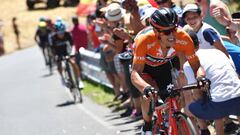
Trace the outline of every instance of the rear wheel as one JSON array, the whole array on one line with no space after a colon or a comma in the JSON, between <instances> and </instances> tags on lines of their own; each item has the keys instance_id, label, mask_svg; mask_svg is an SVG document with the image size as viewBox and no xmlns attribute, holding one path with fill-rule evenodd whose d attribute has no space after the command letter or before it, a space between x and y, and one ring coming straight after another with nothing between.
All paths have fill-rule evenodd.
<instances>
[{"instance_id":1,"label":"rear wheel","mask_svg":"<svg viewBox=\"0 0 240 135\"><path fill-rule=\"evenodd\" d=\"M197 133L195 128L191 120L186 114L179 112L177 113L176 114L176 118L178 134L181 135L196 135Z\"/></svg>"}]
</instances>

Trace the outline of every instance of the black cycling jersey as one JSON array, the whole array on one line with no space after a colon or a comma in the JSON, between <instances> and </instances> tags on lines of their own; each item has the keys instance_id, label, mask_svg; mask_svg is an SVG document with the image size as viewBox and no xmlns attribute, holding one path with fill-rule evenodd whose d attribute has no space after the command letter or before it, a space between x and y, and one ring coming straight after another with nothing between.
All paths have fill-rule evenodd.
<instances>
[{"instance_id":1,"label":"black cycling jersey","mask_svg":"<svg viewBox=\"0 0 240 135\"><path fill-rule=\"evenodd\" d=\"M49 42L48 38L51 33L51 30L47 28L42 30L41 29L37 29L36 33L37 34L35 35L39 37L40 43L39 45L41 46L45 46L47 42L48 44Z\"/></svg>"},{"instance_id":2,"label":"black cycling jersey","mask_svg":"<svg viewBox=\"0 0 240 135\"><path fill-rule=\"evenodd\" d=\"M53 50L56 55L68 55L68 53L71 53L67 50L68 45L73 46L73 41L70 33L68 32L64 32L64 36L63 38L59 38L57 34L55 33L52 35L50 39L51 39L51 43Z\"/></svg>"}]
</instances>

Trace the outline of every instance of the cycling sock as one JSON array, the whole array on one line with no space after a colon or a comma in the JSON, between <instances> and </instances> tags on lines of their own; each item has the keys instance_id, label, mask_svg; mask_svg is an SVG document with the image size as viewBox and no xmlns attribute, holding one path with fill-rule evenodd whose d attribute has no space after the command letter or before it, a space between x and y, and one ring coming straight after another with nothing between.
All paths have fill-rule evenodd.
<instances>
[{"instance_id":1,"label":"cycling sock","mask_svg":"<svg viewBox=\"0 0 240 135\"><path fill-rule=\"evenodd\" d=\"M201 129L201 135L211 135L210 131L207 129Z\"/></svg>"},{"instance_id":2,"label":"cycling sock","mask_svg":"<svg viewBox=\"0 0 240 135\"><path fill-rule=\"evenodd\" d=\"M144 124L143 129L144 132L149 131L153 130L152 129L152 122L146 122L145 120Z\"/></svg>"}]
</instances>

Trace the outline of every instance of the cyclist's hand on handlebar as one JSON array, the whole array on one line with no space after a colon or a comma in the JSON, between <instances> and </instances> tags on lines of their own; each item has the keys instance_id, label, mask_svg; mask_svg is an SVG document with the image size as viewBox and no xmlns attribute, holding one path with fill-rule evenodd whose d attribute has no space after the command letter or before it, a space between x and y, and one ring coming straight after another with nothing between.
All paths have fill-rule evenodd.
<instances>
[{"instance_id":1,"label":"cyclist's hand on handlebar","mask_svg":"<svg viewBox=\"0 0 240 135\"><path fill-rule=\"evenodd\" d=\"M157 92L154 87L150 86L148 86L144 88L143 97L143 98L147 100L152 99L157 95Z\"/></svg>"},{"instance_id":2,"label":"cyclist's hand on handlebar","mask_svg":"<svg viewBox=\"0 0 240 135\"><path fill-rule=\"evenodd\" d=\"M210 89L210 87L211 81L208 79L202 76L198 77L197 78L197 83L200 88L204 88L206 90Z\"/></svg>"}]
</instances>

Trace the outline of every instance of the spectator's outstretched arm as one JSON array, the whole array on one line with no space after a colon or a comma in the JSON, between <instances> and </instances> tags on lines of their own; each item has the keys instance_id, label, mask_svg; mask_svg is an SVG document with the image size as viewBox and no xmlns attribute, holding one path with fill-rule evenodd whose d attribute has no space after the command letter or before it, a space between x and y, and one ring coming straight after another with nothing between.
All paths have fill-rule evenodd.
<instances>
[{"instance_id":1,"label":"spectator's outstretched arm","mask_svg":"<svg viewBox=\"0 0 240 135\"><path fill-rule=\"evenodd\" d=\"M227 17L224 12L224 9L220 8L214 8L212 14L213 12L213 15L219 22L220 23L225 26L230 28L230 29L239 31L240 29L240 20L238 21L231 20L231 18Z\"/></svg>"}]
</instances>

